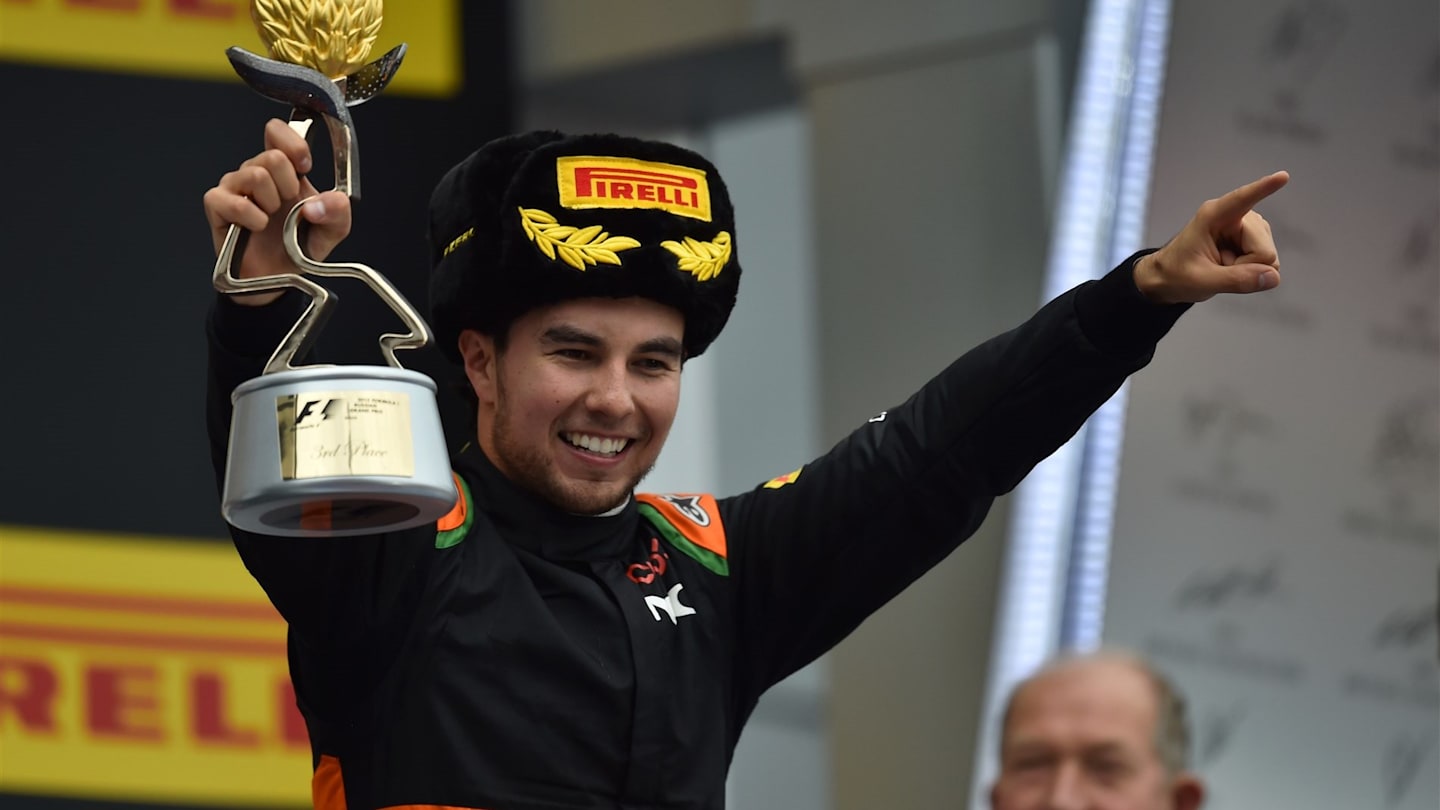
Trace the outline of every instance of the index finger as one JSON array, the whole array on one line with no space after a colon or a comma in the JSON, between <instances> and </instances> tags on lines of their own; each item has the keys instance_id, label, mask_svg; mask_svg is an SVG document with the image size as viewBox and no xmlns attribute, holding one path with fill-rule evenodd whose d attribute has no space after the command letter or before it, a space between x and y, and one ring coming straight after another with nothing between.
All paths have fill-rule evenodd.
<instances>
[{"instance_id":1,"label":"index finger","mask_svg":"<svg viewBox=\"0 0 1440 810\"><path fill-rule=\"evenodd\" d=\"M1285 186L1290 179L1287 171L1278 171L1236 189L1215 200L1213 208L1213 224L1235 224L1262 201Z\"/></svg>"},{"instance_id":2,"label":"index finger","mask_svg":"<svg viewBox=\"0 0 1440 810\"><path fill-rule=\"evenodd\" d=\"M266 149L278 149L288 157L299 175L305 175L311 168L311 156L308 141L281 119L272 119L266 123L264 135Z\"/></svg>"}]
</instances>

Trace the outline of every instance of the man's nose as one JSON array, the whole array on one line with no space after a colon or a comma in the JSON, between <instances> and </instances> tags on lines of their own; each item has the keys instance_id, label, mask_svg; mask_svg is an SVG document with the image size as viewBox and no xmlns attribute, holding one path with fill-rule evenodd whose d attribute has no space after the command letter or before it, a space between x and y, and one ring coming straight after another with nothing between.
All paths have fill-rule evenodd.
<instances>
[{"instance_id":1,"label":"man's nose","mask_svg":"<svg viewBox=\"0 0 1440 810\"><path fill-rule=\"evenodd\" d=\"M1048 792L1044 806L1046 810L1085 810L1085 791L1084 778L1078 763L1062 763L1056 771Z\"/></svg>"},{"instance_id":2,"label":"man's nose","mask_svg":"<svg viewBox=\"0 0 1440 810\"><path fill-rule=\"evenodd\" d=\"M593 377L586 399L586 407L591 411L617 421L627 416L634 410L634 401L626 363L612 363L604 365L597 369Z\"/></svg>"}]
</instances>

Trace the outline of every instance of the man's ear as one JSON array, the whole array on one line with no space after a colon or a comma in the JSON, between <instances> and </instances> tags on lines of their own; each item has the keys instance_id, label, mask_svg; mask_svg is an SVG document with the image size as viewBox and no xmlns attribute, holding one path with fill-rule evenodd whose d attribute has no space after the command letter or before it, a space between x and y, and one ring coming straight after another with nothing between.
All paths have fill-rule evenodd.
<instances>
[{"instance_id":1,"label":"man's ear","mask_svg":"<svg viewBox=\"0 0 1440 810\"><path fill-rule=\"evenodd\" d=\"M1176 778L1171 788L1172 800L1172 807L1176 810L1198 810L1204 802L1205 796L1205 788L1203 782L1195 775L1185 771Z\"/></svg>"},{"instance_id":2,"label":"man's ear","mask_svg":"<svg viewBox=\"0 0 1440 810\"><path fill-rule=\"evenodd\" d=\"M472 329L462 330L458 338L458 346L466 375L481 405L494 404L497 396L497 358L495 342L492 337Z\"/></svg>"}]
</instances>

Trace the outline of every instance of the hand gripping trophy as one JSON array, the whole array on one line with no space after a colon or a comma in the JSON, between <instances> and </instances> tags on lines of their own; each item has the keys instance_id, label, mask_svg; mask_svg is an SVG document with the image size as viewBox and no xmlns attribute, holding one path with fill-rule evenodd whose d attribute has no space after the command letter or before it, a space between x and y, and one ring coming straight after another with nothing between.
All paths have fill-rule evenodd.
<instances>
[{"instance_id":1,"label":"hand gripping trophy","mask_svg":"<svg viewBox=\"0 0 1440 810\"><path fill-rule=\"evenodd\" d=\"M256 378L236 387L222 506L223 517L239 529L273 535L319 537L367 534L431 523L451 509L456 498L436 402L434 381L399 364L394 351L423 347L433 338L429 327L387 279L364 264L316 262L306 256L300 242L300 212L309 197L292 207L283 225L283 243L296 272L248 279L233 276L246 232L232 224L221 247L213 273L214 288L227 295L295 287L310 295L310 303ZM251 0L251 13L272 58L263 58L234 46L226 52L235 70L253 90L291 107L290 126L305 137L316 118L323 120L330 137L336 189L356 200L361 196L356 130L348 109L377 95L396 73L406 50L403 43L368 65L364 61L381 27L381 0ZM308 276L359 278L395 310L409 332L381 334L379 344L386 366L296 366L332 310L337 297Z\"/></svg>"}]
</instances>

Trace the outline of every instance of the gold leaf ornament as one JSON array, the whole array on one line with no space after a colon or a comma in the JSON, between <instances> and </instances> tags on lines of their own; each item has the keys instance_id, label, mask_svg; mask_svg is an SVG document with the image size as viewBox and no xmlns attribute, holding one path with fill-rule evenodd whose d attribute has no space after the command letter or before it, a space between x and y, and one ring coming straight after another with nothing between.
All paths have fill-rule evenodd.
<instances>
[{"instance_id":1,"label":"gold leaf ornament","mask_svg":"<svg viewBox=\"0 0 1440 810\"><path fill-rule=\"evenodd\" d=\"M731 235L722 230L713 241L703 242L687 236L682 242L668 241L660 243L663 247L678 257L677 265L680 270L690 272L701 282L710 280L719 274L731 258L732 250Z\"/></svg>"},{"instance_id":2,"label":"gold leaf ornament","mask_svg":"<svg viewBox=\"0 0 1440 810\"><path fill-rule=\"evenodd\" d=\"M574 268L583 271L600 263L620 266L619 252L639 247L640 243L631 237L611 236L597 225L581 228L560 224L554 216L542 210L519 207L522 227L526 235L549 259L562 261Z\"/></svg>"},{"instance_id":3,"label":"gold leaf ornament","mask_svg":"<svg viewBox=\"0 0 1440 810\"><path fill-rule=\"evenodd\" d=\"M332 79L347 76L366 64L366 59L379 34L383 15L383 0L250 0L251 17L271 58L312 68Z\"/></svg>"}]
</instances>

